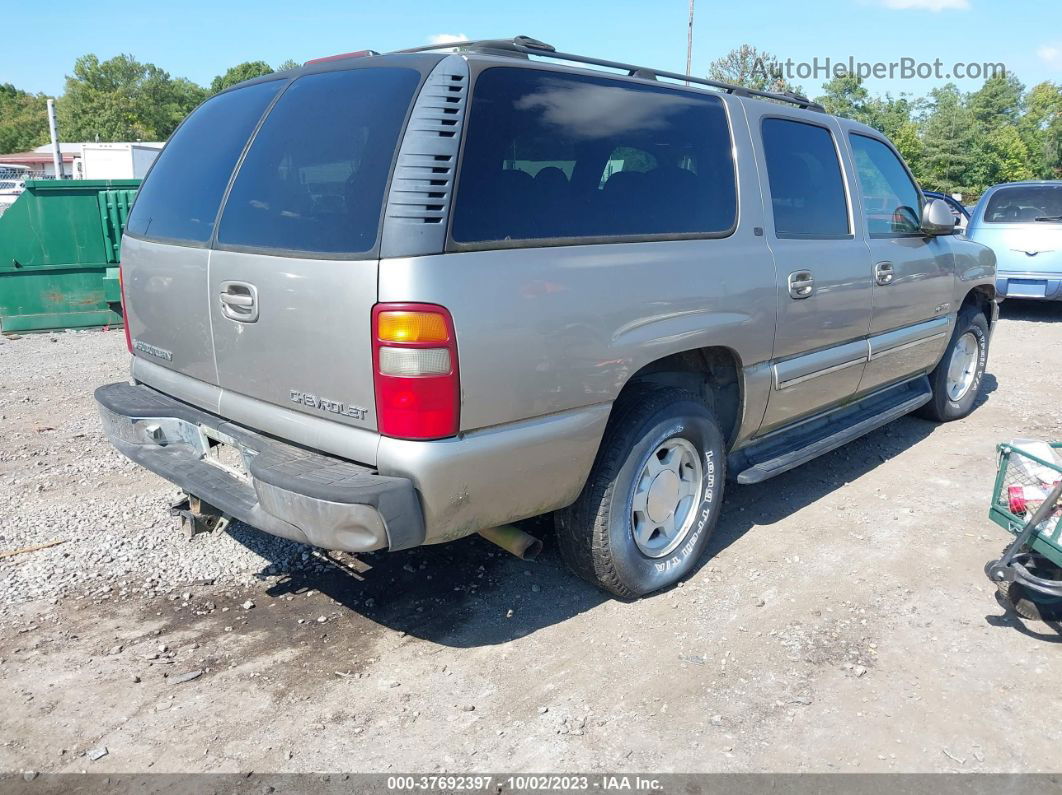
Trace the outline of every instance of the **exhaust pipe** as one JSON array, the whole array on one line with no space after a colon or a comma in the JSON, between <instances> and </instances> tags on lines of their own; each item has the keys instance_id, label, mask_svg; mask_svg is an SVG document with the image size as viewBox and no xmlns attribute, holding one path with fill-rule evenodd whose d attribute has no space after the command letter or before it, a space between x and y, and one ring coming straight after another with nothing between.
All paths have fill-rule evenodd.
<instances>
[{"instance_id":1,"label":"exhaust pipe","mask_svg":"<svg viewBox=\"0 0 1062 795\"><path fill-rule=\"evenodd\" d=\"M478 531L480 535L510 553L523 560L534 560L539 554L543 547L541 540L512 525L505 525Z\"/></svg>"}]
</instances>

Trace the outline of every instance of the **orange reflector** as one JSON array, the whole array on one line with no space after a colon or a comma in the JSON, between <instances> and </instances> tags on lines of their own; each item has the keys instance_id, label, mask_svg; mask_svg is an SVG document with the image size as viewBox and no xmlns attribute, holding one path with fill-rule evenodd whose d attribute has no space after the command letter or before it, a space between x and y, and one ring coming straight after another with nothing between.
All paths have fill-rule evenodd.
<instances>
[{"instance_id":1,"label":"orange reflector","mask_svg":"<svg viewBox=\"0 0 1062 795\"><path fill-rule=\"evenodd\" d=\"M444 342L448 340L447 326L444 317L438 313L415 311L383 311L378 314L378 339L387 342Z\"/></svg>"}]
</instances>

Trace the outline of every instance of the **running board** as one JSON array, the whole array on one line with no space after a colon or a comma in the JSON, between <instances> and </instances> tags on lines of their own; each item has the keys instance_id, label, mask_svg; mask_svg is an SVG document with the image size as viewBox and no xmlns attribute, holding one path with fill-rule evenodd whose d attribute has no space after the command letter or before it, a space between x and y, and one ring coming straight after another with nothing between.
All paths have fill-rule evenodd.
<instances>
[{"instance_id":1,"label":"running board","mask_svg":"<svg viewBox=\"0 0 1062 795\"><path fill-rule=\"evenodd\" d=\"M779 431L749 445L733 455L730 462L731 470L737 472L736 481L741 484L759 483L790 470L850 442L919 408L932 398L931 388L927 377L923 376L915 380L875 393L853 404L801 423L794 428Z\"/></svg>"}]
</instances>

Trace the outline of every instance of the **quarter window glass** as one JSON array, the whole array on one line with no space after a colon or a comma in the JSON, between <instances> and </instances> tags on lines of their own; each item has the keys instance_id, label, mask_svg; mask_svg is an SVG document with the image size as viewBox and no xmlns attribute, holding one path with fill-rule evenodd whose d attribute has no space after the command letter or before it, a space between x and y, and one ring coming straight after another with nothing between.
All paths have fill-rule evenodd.
<instances>
[{"instance_id":1,"label":"quarter window glass","mask_svg":"<svg viewBox=\"0 0 1062 795\"><path fill-rule=\"evenodd\" d=\"M983 219L990 223L1042 223L1058 222L1062 221L1062 186L1024 186L1000 189L991 195Z\"/></svg>"},{"instance_id":2,"label":"quarter window glass","mask_svg":"<svg viewBox=\"0 0 1062 795\"><path fill-rule=\"evenodd\" d=\"M220 202L237 160L259 118L285 81L269 81L217 95L204 103L179 127L155 162L148 178L140 189L127 225L127 231L139 237L205 244L211 237Z\"/></svg>"},{"instance_id":3,"label":"quarter window glass","mask_svg":"<svg viewBox=\"0 0 1062 795\"><path fill-rule=\"evenodd\" d=\"M894 151L881 141L862 135L854 134L850 136L863 198L862 203L864 214L867 220L869 233L873 236L886 236L919 233L921 228L922 195Z\"/></svg>"},{"instance_id":4,"label":"quarter window glass","mask_svg":"<svg viewBox=\"0 0 1062 795\"><path fill-rule=\"evenodd\" d=\"M776 234L781 237L831 238L849 236L850 229L844 181L832 135L827 129L814 125L782 119L767 119L763 121L762 132L774 217Z\"/></svg>"},{"instance_id":5,"label":"quarter window glass","mask_svg":"<svg viewBox=\"0 0 1062 795\"><path fill-rule=\"evenodd\" d=\"M736 192L730 132L722 102L715 97L591 76L570 75L527 69L496 67L484 71L475 83L451 234L457 242L478 243L496 241L728 233L736 219Z\"/></svg>"},{"instance_id":6,"label":"quarter window glass","mask_svg":"<svg viewBox=\"0 0 1062 795\"><path fill-rule=\"evenodd\" d=\"M366 68L304 76L294 81L275 104L252 143L236 177L224 209L217 237L220 245L331 254L367 252L375 246L386 185L402 125L420 77L416 71L402 68Z\"/></svg>"}]
</instances>

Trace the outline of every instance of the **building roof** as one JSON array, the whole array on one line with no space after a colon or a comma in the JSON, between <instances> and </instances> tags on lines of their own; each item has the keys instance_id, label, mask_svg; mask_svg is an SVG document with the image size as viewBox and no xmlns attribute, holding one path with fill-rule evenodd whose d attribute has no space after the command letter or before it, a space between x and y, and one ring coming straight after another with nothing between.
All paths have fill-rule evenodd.
<instances>
[{"instance_id":1,"label":"building roof","mask_svg":"<svg viewBox=\"0 0 1062 795\"><path fill-rule=\"evenodd\" d=\"M19 164L52 163L53 160L51 151L41 152L33 150L25 152L6 154L0 154L0 163ZM64 163L70 163L74 160L76 156L80 156L80 150L75 152L71 151L62 151L62 159Z\"/></svg>"}]
</instances>

